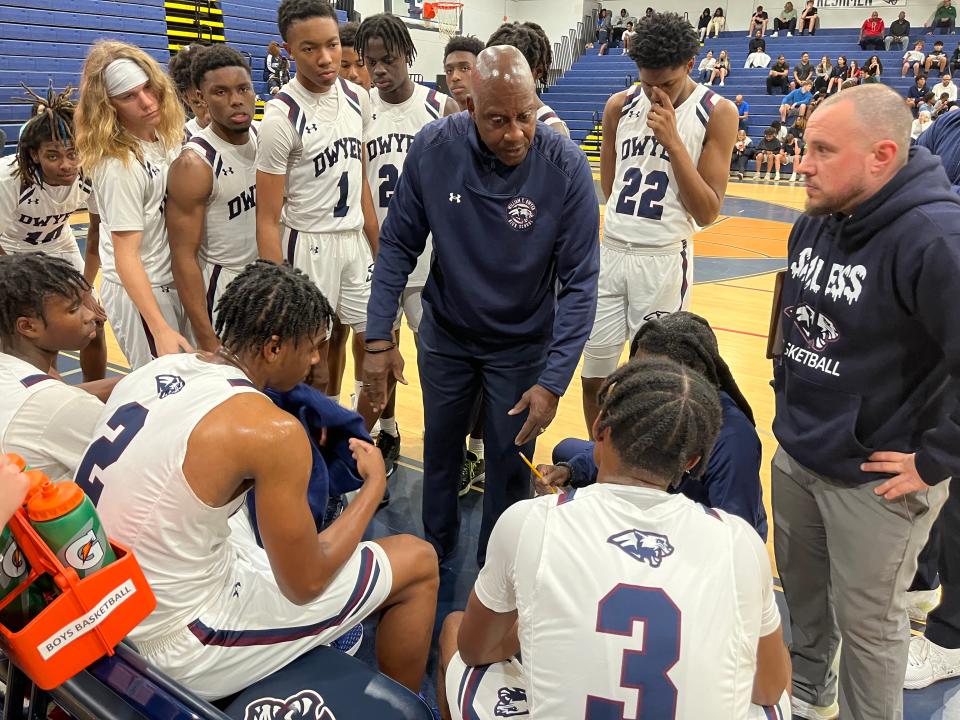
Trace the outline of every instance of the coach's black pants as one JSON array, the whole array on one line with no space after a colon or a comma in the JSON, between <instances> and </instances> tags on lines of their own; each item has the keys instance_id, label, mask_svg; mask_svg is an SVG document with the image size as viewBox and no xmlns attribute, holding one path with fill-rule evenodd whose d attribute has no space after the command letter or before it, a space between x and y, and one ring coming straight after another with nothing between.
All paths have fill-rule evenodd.
<instances>
[{"instance_id":1,"label":"coach's black pants","mask_svg":"<svg viewBox=\"0 0 960 720\"><path fill-rule=\"evenodd\" d=\"M459 530L458 486L463 455L464 438L470 429L475 398L482 388L485 419L484 437L485 473L484 500L477 559L483 566L489 536L496 521L505 509L515 502L530 497L532 492L529 470L518 456L519 450L532 459L535 441L519 447L513 443L526 418L527 412L511 417L507 413L520 399L523 393L537 382L546 364L547 343L497 343L479 334L455 334L436 320L428 303L424 302L423 314L418 337L418 363L424 408L424 475L422 516L426 539L434 545L441 559L456 548Z\"/></svg>"},{"instance_id":2,"label":"coach's black pants","mask_svg":"<svg viewBox=\"0 0 960 720\"><path fill-rule=\"evenodd\" d=\"M950 480L950 492L941 512L932 528L927 544L919 555L918 568L911 590L929 590L937 587L937 575L942 588L941 604L927 616L925 636L939 646L954 649L960 649L960 487L954 484L955 480Z\"/></svg>"}]
</instances>

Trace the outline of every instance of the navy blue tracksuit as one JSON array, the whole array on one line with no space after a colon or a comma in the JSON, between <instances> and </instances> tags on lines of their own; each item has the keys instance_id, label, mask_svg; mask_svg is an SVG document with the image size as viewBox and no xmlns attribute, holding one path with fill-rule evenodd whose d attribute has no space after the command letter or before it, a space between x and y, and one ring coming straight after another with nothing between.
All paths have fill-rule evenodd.
<instances>
[{"instance_id":1,"label":"navy blue tracksuit","mask_svg":"<svg viewBox=\"0 0 960 720\"><path fill-rule=\"evenodd\" d=\"M430 271L424 291L418 353L425 417L423 522L427 538L443 557L456 547L459 524L457 493L463 442L469 429L473 399L482 386L485 406L486 486L477 560L482 564L489 535L499 515L513 502L530 496L530 476L516 452L533 453L533 442L520 449L512 443L526 417L506 415L525 391L537 383L560 397L566 390L594 321L599 269L599 213L592 175L585 156L575 144L539 123L527 156L519 166L505 167L484 145L468 112L435 120L418 133L410 149L381 234L368 309L367 340L390 340L399 297L430 232L434 238Z\"/></svg>"}]
</instances>

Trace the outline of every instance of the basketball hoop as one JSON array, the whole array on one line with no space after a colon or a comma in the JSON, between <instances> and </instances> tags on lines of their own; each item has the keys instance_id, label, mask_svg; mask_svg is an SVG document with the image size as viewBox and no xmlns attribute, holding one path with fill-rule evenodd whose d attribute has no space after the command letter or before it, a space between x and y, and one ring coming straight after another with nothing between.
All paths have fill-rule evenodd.
<instances>
[{"instance_id":1,"label":"basketball hoop","mask_svg":"<svg viewBox=\"0 0 960 720\"><path fill-rule=\"evenodd\" d=\"M460 17L463 6L463 2L442 2L424 2L423 7L423 18L428 19L436 19L439 27L439 34L442 41L447 43L460 32Z\"/></svg>"}]
</instances>

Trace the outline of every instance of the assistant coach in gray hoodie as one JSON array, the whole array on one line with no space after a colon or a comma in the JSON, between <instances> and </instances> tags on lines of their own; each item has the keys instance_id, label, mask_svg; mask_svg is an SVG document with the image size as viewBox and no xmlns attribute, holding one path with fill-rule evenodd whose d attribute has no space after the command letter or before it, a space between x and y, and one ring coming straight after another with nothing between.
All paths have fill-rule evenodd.
<instances>
[{"instance_id":1,"label":"assistant coach in gray hoodie","mask_svg":"<svg viewBox=\"0 0 960 720\"><path fill-rule=\"evenodd\" d=\"M810 118L806 132L807 153L799 170L806 176L807 210L791 231L781 313L784 347L775 364L776 415L773 430L781 446L773 460L772 481L776 558L790 614L795 717L833 717L839 686L831 665L842 636L839 682L840 717L861 720L891 720L902 717L902 691L909 637L905 596L916 569L918 555L947 494L947 479L960 473L960 406L948 386L960 379L960 318L951 299L960 295L960 204L939 162L924 148L910 148L911 115L896 92L879 84L850 89L825 101Z\"/></svg>"}]
</instances>

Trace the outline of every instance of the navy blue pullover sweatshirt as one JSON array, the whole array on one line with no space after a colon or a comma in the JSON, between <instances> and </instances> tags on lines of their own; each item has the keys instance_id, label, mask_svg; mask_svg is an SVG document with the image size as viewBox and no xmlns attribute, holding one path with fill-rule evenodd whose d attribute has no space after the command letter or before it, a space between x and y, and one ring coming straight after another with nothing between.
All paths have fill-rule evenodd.
<instances>
[{"instance_id":1,"label":"navy blue pullover sweatshirt","mask_svg":"<svg viewBox=\"0 0 960 720\"><path fill-rule=\"evenodd\" d=\"M481 141L469 113L464 112L436 120L423 128L413 141L380 235L380 247L373 274L366 333L368 340L390 340L400 296L431 231L434 238L430 272L422 298L432 317L454 336L481 337L491 345L505 347L520 343L549 343L547 363L538 383L558 396L566 391L594 321L599 269L599 211L591 170L583 152L571 141L539 122L525 161L515 167L503 166Z\"/></svg>"},{"instance_id":2,"label":"navy blue pullover sweatshirt","mask_svg":"<svg viewBox=\"0 0 960 720\"><path fill-rule=\"evenodd\" d=\"M960 295L960 199L952 190L939 160L922 147L912 147L908 162L883 188L848 215L802 216L794 226L789 241L789 263L782 298L784 354L773 367L776 408L773 430L782 447L798 462L821 475L852 484L881 480L886 476L860 471L860 465L876 450L914 453L919 476L929 485L960 474L960 409L955 388L960 375L960 317L952 300Z\"/></svg>"},{"instance_id":3,"label":"navy blue pullover sweatshirt","mask_svg":"<svg viewBox=\"0 0 960 720\"><path fill-rule=\"evenodd\" d=\"M939 118L915 140L917 145L925 147L940 158L954 191L960 195L960 111L952 111L946 113Z\"/></svg>"}]
</instances>

